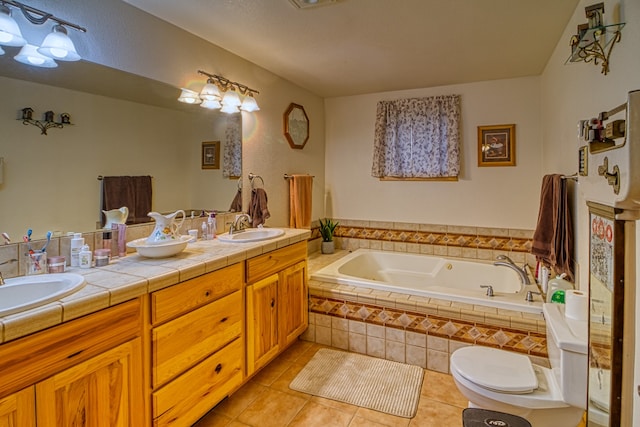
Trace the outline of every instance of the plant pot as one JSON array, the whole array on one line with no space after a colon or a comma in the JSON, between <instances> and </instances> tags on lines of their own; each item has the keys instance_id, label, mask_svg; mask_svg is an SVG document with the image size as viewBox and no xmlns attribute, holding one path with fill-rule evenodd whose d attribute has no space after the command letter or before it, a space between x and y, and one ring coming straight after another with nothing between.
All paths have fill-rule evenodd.
<instances>
[{"instance_id":1,"label":"plant pot","mask_svg":"<svg viewBox=\"0 0 640 427\"><path fill-rule=\"evenodd\" d=\"M335 250L335 243L336 242L332 241L327 242L323 241L321 247L321 252L324 254L333 254Z\"/></svg>"}]
</instances>

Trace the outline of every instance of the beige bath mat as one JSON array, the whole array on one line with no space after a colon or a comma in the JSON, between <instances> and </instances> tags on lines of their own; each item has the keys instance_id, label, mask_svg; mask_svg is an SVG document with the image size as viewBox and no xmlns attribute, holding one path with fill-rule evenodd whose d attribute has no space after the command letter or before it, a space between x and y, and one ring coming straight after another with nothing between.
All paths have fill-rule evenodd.
<instances>
[{"instance_id":1,"label":"beige bath mat","mask_svg":"<svg viewBox=\"0 0 640 427\"><path fill-rule=\"evenodd\" d=\"M419 367L358 354L328 349L320 349L290 384L290 388L298 391L367 408L401 417L410 418L414 416L417 410L423 376L423 369Z\"/></svg>"}]
</instances>

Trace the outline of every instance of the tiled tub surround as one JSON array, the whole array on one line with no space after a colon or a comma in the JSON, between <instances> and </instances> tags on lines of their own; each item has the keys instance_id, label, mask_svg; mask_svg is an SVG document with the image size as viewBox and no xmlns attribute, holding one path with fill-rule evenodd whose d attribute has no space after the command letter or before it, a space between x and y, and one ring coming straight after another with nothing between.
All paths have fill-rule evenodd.
<instances>
[{"instance_id":1,"label":"tiled tub surround","mask_svg":"<svg viewBox=\"0 0 640 427\"><path fill-rule=\"evenodd\" d=\"M24 275L26 271L24 255L27 251L27 245L23 243L12 244L0 246L0 263L14 259L18 261L0 265L0 271L5 278L20 276ZM70 264L70 244L72 236L53 237L47 248L48 256L65 255L68 267ZM127 242L150 236L156 224L152 221L148 223L131 225L127 225L126 238ZM89 245L92 251L103 247L103 229L82 233L85 243ZM178 232L186 235L189 229L196 229L200 232L202 223L207 221L207 217L200 217L190 218L188 215ZM216 216L217 235L229 229L226 224L235 218L236 213L223 213ZM45 240L35 240L31 242L32 249L40 249L45 244ZM136 251L133 249L127 248L128 254ZM12 240L18 240L15 235Z\"/></svg>"},{"instance_id":2,"label":"tiled tub surround","mask_svg":"<svg viewBox=\"0 0 640 427\"><path fill-rule=\"evenodd\" d=\"M541 314L533 314L396 293L310 280L309 328L301 338L314 342L369 355L418 365L431 370L448 373L449 355L459 347L471 345L483 345L528 354L536 363L547 365L545 323ZM311 254L309 261L310 272L315 271L346 255L349 251L337 251L334 255Z\"/></svg>"},{"instance_id":3,"label":"tiled tub surround","mask_svg":"<svg viewBox=\"0 0 640 427\"><path fill-rule=\"evenodd\" d=\"M526 262L530 265L535 265L535 259L530 253L533 230L493 228L470 226L462 226L354 220L335 218L339 224L334 234L337 247L349 250L361 248L400 252L405 252L461 258L485 260L494 260L497 255L506 254L517 263ZM312 231L312 238L320 236L315 226Z\"/></svg>"},{"instance_id":4,"label":"tiled tub surround","mask_svg":"<svg viewBox=\"0 0 640 427\"><path fill-rule=\"evenodd\" d=\"M285 229L285 235L266 241L239 244L235 243L225 243L218 240L190 243L184 251L174 257L155 259L145 258L135 253L114 260L107 266L88 269L68 268L67 271L83 275L87 283L80 291L56 301L40 307L0 318L0 344L62 323L176 284L274 250L308 239L310 235L309 230ZM0 248L16 254L18 245L8 245ZM139 230L139 226L134 226L127 229L127 238L131 241L130 230ZM5 259L6 253L0 251L0 262ZM143 237L151 232L151 228L140 236L133 238ZM87 233L86 237L102 233ZM50 247L53 254L53 239Z\"/></svg>"}]
</instances>

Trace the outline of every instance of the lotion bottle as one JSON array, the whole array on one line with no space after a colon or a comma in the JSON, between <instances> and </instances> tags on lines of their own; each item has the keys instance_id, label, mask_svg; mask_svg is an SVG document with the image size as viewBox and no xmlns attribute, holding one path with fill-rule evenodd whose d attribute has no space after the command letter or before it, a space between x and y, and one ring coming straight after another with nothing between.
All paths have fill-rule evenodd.
<instances>
[{"instance_id":1,"label":"lotion bottle","mask_svg":"<svg viewBox=\"0 0 640 427\"><path fill-rule=\"evenodd\" d=\"M91 268L92 264L92 253L89 246L85 244L86 245L83 245L81 250L79 253L79 267L84 269Z\"/></svg>"},{"instance_id":2,"label":"lotion bottle","mask_svg":"<svg viewBox=\"0 0 640 427\"><path fill-rule=\"evenodd\" d=\"M71 267L79 267L79 254L82 248L85 243L81 233L74 233L70 243L70 263Z\"/></svg>"}]
</instances>

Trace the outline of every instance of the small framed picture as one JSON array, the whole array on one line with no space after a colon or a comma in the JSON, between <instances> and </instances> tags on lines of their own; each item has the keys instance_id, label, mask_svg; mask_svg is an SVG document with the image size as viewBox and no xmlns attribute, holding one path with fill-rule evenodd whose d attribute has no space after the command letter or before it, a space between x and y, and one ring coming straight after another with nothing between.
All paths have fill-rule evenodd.
<instances>
[{"instance_id":1,"label":"small framed picture","mask_svg":"<svg viewBox=\"0 0 640 427\"><path fill-rule=\"evenodd\" d=\"M210 141L208 142L202 142L202 169L220 169L220 141Z\"/></svg>"},{"instance_id":2,"label":"small framed picture","mask_svg":"<svg viewBox=\"0 0 640 427\"><path fill-rule=\"evenodd\" d=\"M478 126L478 166L516 166L515 155L515 124L508 124L506 125Z\"/></svg>"}]
</instances>

